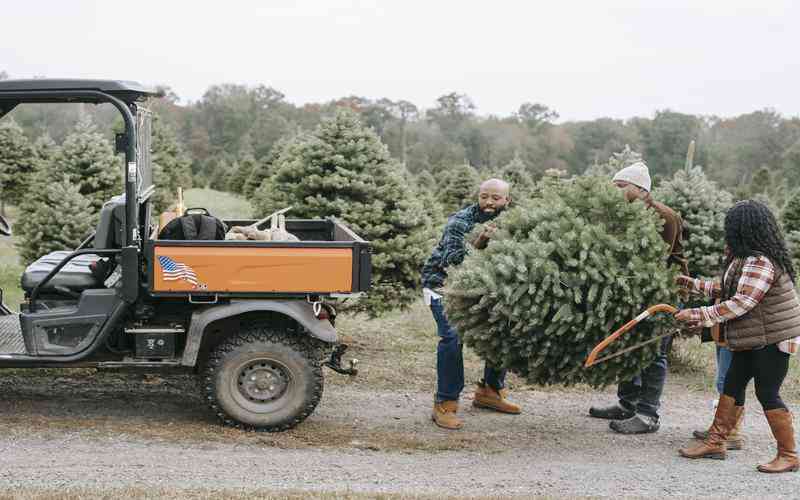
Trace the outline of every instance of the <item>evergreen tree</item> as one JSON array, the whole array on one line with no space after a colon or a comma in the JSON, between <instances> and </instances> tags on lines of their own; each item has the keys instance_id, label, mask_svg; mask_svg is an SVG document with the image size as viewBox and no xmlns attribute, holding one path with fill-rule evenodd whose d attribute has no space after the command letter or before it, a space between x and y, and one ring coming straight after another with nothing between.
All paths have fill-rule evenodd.
<instances>
[{"instance_id":1,"label":"evergreen tree","mask_svg":"<svg viewBox=\"0 0 800 500\"><path fill-rule=\"evenodd\" d=\"M750 199L760 202L767 206L774 215L778 218L781 212L778 204L775 199L766 193L757 193L750 196Z\"/></svg>"},{"instance_id":2,"label":"evergreen tree","mask_svg":"<svg viewBox=\"0 0 800 500\"><path fill-rule=\"evenodd\" d=\"M71 183L77 186L80 193L90 201L92 208L92 214L98 213L103 204L113 196L124 191L121 164L116 158L112 145L101 133L97 132L96 127L88 116L84 115L79 121L72 132L65 139L57 155L55 160L60 172L64 172Z\"/></svg>"},{"instance_id":3,"label":"evergreen tree","mask_svg":"<svg viewBox=\"0 0 800 500\"><path fill-rule=\"evenodd\" d=\"M208 188L219 191L228 191L230 187L230 182L231 172L235 171L229 162L227 154L224 156L219 158L211 165L212 167L209 171L207 183Z\"/></svg>"},{"instance_id":4,"label":"evergreen tree","mask_svg":"<svg viewBox=\"0 0 800 500\"><path fill-rule=\"evenodd\" d=\"M447 170L442 181L439 185L441 186L441 202L444 209L447 214L455 212L466 206L477 202L477 196L481 179L476 169L466 163L464 163L451 169Z\"/></svg>"},{"instance_id":5,"label":"evergreen tree","mask_svg":"<svg viewBox=\"0 0 800 500\"><path fill-rule=\"evenodd\" d=\"M529 197L534 190L535 183L526 166L518 154L511 161L499 170L497 177L507 182L511 185L511 189L512 199L523 199Z\"/></svg>"},{"instance_id":6,"label":"evergreen tree","mask_svg":"<svg viewBox=\"0 0 800 500\"><path fill-rule=\"evenodd\" d=\"M54 163L55 159L58 155L59 147L51 137L50 135L45 133L36 140L33 146L37 161L35 170L37 174L40 172L51 172L55 175L60 174L54 169L56 168Z\"/></svg>"},{"instance_id":7,"label":"evergreen tree","mask_svg":"<svg viewBox=\"0 0 800 500\"><path fill-rule=\"evenodd\" d=\"M191 161L178 141L176 133L171 126L156 116L153 122L151 163L153 170L153 178L156 190L152 200L155 213L160 213L176 200L177 188L181 186L184 190L192 188Z\"/></svg>"},{"instance_id":8,"label":"evergreen tree","mask_svg":"<svg viewBox=\"0 0 800 500\"><path fill-rule=\"evenodd\" d=\"M445 283L446 309L449 320L460 333L463 341L494 366L510 369L535 384L576 383L584 382L597 386L630 379L650 363L656 354L657 343L587 369L582 366L591 349L614 330L638 315L645 307L660 303L675 303L675 280L678 270L666 264L664 243L659 234L660 218L641 202L627 203L607 178L582 177L509 210L496 219L500 229L484 251L470 253L462 264L450 272ZM648 320L618 339L609 353L653 337L656 321Z\"/></svg>"},{"instance_id":9,"label":"evergreen tree","mask_svg":"<svg viewBox=\"0 0 800 500\"><path fill-rule=\"evenodd\" d=\"M251 172L242 167L237 160L235 161L230 169L231 174L226 185L226 190L232 193L241 194L243 193L244 186Z\"/></svg>"},{"instance_id":10,"label":"evergreen tree","mask_svg":"<svg viewBox=\"0 0 800 500\"><path fill-rule=\"evenodd\" d=\"M245 172L249 172L242 188L241 194L247 197L252 196L257 188L260 186L266 176L266 169L264 167L263 162L259 162L251 153L241 158L239 162L240 168Z\"/></svg>"},{"instance_id":11,"label":"evergreen tree","mask_svg":"<svg viewBox=\"0 0 800 500\"><path fill-rule=\"evenodd\" d=\"M6 204L19 205L24 198L28 189L28 181L36 166L36 160L35 151L21 129L14 120L4 120L0 125L0 200L3 206Z\"/></svg>"},{"instance_id":12,"label":"evergreen tree","mask_svg":"<svg viewBox=\"0 0 800 500\"><path fill-rule=\"evenodd\" d=\"M724 222L726 211L734 204L732 195L709 180L700 166L693 166L688 172L684 169L677 171L671 179L655 189L653 193L654 199L665 204L680 214L683 220L683 240L684 252L688 260L690 275L714 278L719 274L724 248Z\"/></svg>"},{"instance_id":13,"label":"evergreen tree","mask_svg":"<svg viewBox=\"0 0 800 500\"><path fill-rule=\"evenodd\" d=\"M442 231L447 219L447 215L439 199L436 182L433 176L427 171L423 170L416 175L406 172L407 184L413 189L414 195L421 204L425 212L429 224L431 228L425 248L432 248L436 245L438 236L441 235Z\"/></svg>"},{"instance_id":14,"label":"evergreen tree","mask_svg":"<svg viewBox=\"0 0 800 500\"><path fill-rule=\"evenodd\" d=\"M790 253L792 260L793 265L796 269L800 269L800 230L790 230L785 232L785 237L788 249Z\"/></svg>"},{"instance_id":15,"label":"evergreen tree","mask_svg":"<svg viewBox=\"0 0 800 500\"><path fill-rule=\"evenodd\" d=\"M542 198L546 193L557 192L561 189L569 185L570 179L567 179L567 172L559 169L550 168L544 171L541 178L534 184L531 190L524 199L516 198L521 201L530 200L536 198Z\"/></svg>"},{"instance_id":16,"label":"evergreen tree","mask_svg":"<svg viewBox=\"0 0 800 500\"><path fill-rule=\"evenodd\" d=\"M46 172L42 172L33 180L31 190L21 206L21 212L27 216L20 218L15 227L18 238L17 244L22 260L28 263L52 251L61 250L70 250L76 248L92 229L92 209L90 200L80 194L79 188L71 183L65 174L54 178Z\"/></svg>"},{"instance_id":17,"label":"evergreen tree","mask_svg":"<svg viewBox=\"0 0 800 500\"><path fill-rule=\"evenodd\" d=\"M256 192L254 203L258 214L268 214L278 209L293 206L290 216L304 218L333 216L341 219L357 233L373 245L372 267L373 273L373 287L356 305L373 315L398 307L406 306L418 297L419 270L426 255L429 228L424 208L404 180L404 170L390 155L373 131L362 126L353 112L339 110L333 118L325 121L311 134L297 136L284 146L273 167L274 172Z\"/></svg>"},{"instance_id":18,"label":"evergreen tree","mask_svg":"<svg viewBox=\"0 0 800 500\"><path fill-rule=\"evenodd\" d=\"M607 162L600 164L596 163L587 168L583 175L603 177L607 176L611 177L623 168L638 162L643 161L642 155L631 149L627 143L622 151L614 152Z\"/></svg>"},{"instance_id":19,"label":"evergreen tree","mask_svg":"<svg viewBox=\"0 0 800 500\"><path fill-rule=\"evenodd\" d=\"M754 173L750 183L749 189L750 197L760 193L769 193L773 185L773 180L772 175L768 167L763 166Z\"/></svg>"},{"instance_id":20,"label":"evergreen tree","mask_svg":"<svg viewBox=\"0 0 800 500\"><path fill-rule=\"evenodd\" d=\"M783 228L786 233L793 231L800 231L800 190L796 190L789 198L781 214L781 220L783 224Z\"/></svg>"},{"instance_id":21,"label":"evergreen tree","mask_svg":"<svg viewBox=\"0 0 800 500\"><path fill-rule=\"evenodd\" d=\"M208 157L197 165L197 169L193 169L193 187L209 188L222 191L227 191L232 177L235 172L236 164L235 158L227 154L223 153Z\"/></svg>"},{"instance_id":22,"label":"evergreen tree","mask_svg":"<svg viewBox=\"0 0 800 500\"><path fill-rule=\"evenodd\" d=\"M276 141L266 156L256 161L248 176L243 188L243 193L249 197L254 195L256 191L261 185L271 174L274 165L282 150L291 139L292 136L288 136Z\"/></svg>"}]
</instances>

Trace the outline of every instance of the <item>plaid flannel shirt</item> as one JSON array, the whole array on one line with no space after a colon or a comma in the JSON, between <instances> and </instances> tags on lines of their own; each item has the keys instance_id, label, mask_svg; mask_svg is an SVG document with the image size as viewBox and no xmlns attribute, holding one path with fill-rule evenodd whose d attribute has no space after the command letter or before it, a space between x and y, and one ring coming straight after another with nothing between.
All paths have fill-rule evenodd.
<instances>
[{"instance_id":1,"label":"plaid flannel shirt","mask_svg":"<svg viewBox=\"0 0 800 500\"><path fill-rule=\"evenodd\" d=\"M747 257L742 268L742 273L738 283L736 293L729 299L712 306L707 306L689 309L693 322L706 327L738 318L754 308L764 297L774 282L775 276L775 269L769 258L762 256ZM693 292L698 292L712 298L721 298L721 283L717 280L711 281L681 276L678 283ZM793 355L800 350L800 336L780 342L778 346L780 350ZM725 279L738 262L734 261L726 270Z\"/></svg>"},{"instance_id":2,"label":"plaid flannel shirt","mask_svg":"<svg viewBox=\"0 0 800 500\"><path fill-rule=\"evenodd\" d=\"M468 246L465 241L465 236L470 233L477 223L483 223L493 219L496 215L489 215L481 212L478 205L474 204L459 211L450 216L444 228L442 237L430 256L425 263L422 269L422 279L423 287L433 290L442 286L447 275L446 268L452 265L458 265L463 261L468 251Z\"/></svg>"}]
</instances>

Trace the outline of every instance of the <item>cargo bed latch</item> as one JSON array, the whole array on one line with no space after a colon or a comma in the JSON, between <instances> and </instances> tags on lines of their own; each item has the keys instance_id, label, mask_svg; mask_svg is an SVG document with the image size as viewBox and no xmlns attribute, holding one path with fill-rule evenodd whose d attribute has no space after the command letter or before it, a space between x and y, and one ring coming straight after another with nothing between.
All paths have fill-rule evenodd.
<instances>
[{"instance_id":1,"label":"cargo bed latch","mask_svg":"<svg viewBox=\"0 0 800 500\"><path fill-rule=\"evenodd\" d=\"M348 349L348 345L344 344L337 344L332 352L329 360L324 362L323 365L333 370L338 373L351 376L354 376L358 374L357 366L358 360L354 358L350 359L348 363L350 368L342 368L342 357L345 351Z\"/></svg>"}]
</instances>

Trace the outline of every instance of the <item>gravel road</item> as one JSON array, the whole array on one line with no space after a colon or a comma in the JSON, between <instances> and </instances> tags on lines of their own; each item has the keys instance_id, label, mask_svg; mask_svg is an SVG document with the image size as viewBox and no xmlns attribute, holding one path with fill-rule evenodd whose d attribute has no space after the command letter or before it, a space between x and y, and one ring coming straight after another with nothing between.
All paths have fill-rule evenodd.
<instances>
[{"instance_id":1,"label":"gravel road","mask_svg":"<svg viewBox=\"0 0 800 500\"><path fill-rule=\"evenodd\" d=\"M435 495L697 497L799 498L800 474L769 476L755 472L754 465L773 456L773 442L760 409L751 396L745 426L746 450L730 453L727 461L691 461L679 458L676 452L694 427L706 425L711 417L708 402L712 394L691 391L680 377L672 377L665 393L661 432L648 436L622 436L612 433L605 422L587 417L588 405L613 401L612 392L518 390L513 395L526 409L522 416L506 416L462 406L467 425L462 432L449 432L435 428L429 421L430 393L374 391L347 385L329 386L316 413L298 429L282 434L247 433L220 427L206 413L199 398L182 392L190 382L137 375L68 375L55 380L19 372L0 376L0 492L67 485L100 491L114 487L220 488L410 493Z\"/></svg>"}]
</instances>

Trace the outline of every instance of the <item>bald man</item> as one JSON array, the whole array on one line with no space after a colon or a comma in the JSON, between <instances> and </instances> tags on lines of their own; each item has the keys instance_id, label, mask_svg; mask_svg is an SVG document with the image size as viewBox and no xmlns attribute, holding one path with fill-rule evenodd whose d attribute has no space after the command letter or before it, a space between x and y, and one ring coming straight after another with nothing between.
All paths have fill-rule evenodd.
<instances>
[{"instance_id":1,"label":"bald man","mask_svg":"<svg viewBox=\"0 0 800 500\"><path fill-rule=\"evenodd\" d=\"M459 211L449 217L441 239L424 265L422 271L422 279L425 302L429 305L436 323L439 340L437 351L437 390L435 396L432 418L436 425L448 429L460 429L464 424L457 414L459 398L464 386L464 376L462 344L458 334L449 323L444 313L441 288L447 275L447 267L462 263L468 250L465 240L476 224L483 224L483 228L469 245L479 249L485 248L497 229L493 221L511 202L509 183L498 179L489 179L481 184L478 196L478 202ZM520 414L520 407L506 399L505 380L505 370L498 370L486 364L484 375L475 392L474 406L511 414Z\"/></svg>"}]
</instances>

